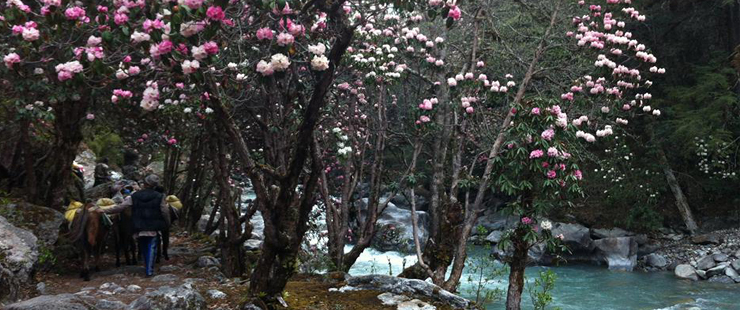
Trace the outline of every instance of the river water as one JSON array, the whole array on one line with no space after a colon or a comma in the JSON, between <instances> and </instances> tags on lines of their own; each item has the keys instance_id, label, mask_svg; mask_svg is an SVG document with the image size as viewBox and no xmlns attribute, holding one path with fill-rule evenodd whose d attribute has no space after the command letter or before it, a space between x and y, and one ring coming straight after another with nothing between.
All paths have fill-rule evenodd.
<instances>
[{"instance_id":1,"label":"river water","mask_svg":"<svg viewBox=\"0 0 740 310\"><path fill-rule=\"evenodd\" d=\"M555 288L552 293L554 301L548 309L559 307L565 310L584 310L669 309L715 310L740 309L740 284L725 284L679 280L668 272L658 272L648 273L637 271L633 272L611 271L604 266L578 266L544 267L529 267L526 273L528 284L532 283L539 273L547 268L551 269L557 276ZM380 274L396 274L405 266L413 265L416 261L415 255L405 256L395 252L381 252L370 248L363 253L350 271L350 275ZM474 288L478 286L480 273L471 274L472 268L466 268L458 293L464 297L474 300L476 296ZM486 259L488 251L482 248L473 248L470 254L471 260L488 264L483 270L484 275L494 274L494 269L502 268L502 264ZM485 283L485 289L499 289L505 292L508 273ZM533 309L532 302L526 288L522 300L522 309ZM484 304L487 310L504 309L502 299Z\"/></svg>"}]
</instances>

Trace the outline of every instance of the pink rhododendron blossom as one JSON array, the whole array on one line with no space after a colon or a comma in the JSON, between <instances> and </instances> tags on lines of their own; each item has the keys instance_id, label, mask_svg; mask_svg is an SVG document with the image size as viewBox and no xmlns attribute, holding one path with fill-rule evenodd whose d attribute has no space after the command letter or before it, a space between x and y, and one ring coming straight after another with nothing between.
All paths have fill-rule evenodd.
<instances>
[{"instance_id":1,"label":"pink rhododendron blossom","mask_svg":"<svg viewBox=\"0 0 740 310\"><path fill-rule=\"evenodd\" d=\"M533 223L533 220L531 218L527 217L525 217L521 218L521 220L522 224L529 225Z\"/></svg>"},{"instance_id":2,"label":"pink rhododendron blossom","mask_svg":"<svg viewBox=\"0 0 740 310\"><path fill-rule=\"evenodd\" d=\"M159 104L159 92L157 83L149 81L148 86L144 91L140 105L144 110L148 111L152 111L158 108ZM142 138L146 139L146 136L143 135Z\"/></svg>"},{"instance_id":3,"label":"pink rhododendron blossom","mask_svg":"<svg viewBox=\"0 0 740 310\"><path fill-rule=\"evenodd\" d=\"M538 149L531 151L531 152L529 156L530 159L533 159L542 157L544 154L544 152L542 150Z\"/></svg>"},{"instance_id":4,"label":"pink rhododendron blossom","mask_svg":"<svg viewBox=\"0 0 740 310\"><path fill-rule=\"evenodd\" d=\"M178 0L178 4L180 5L184 5L191 9L197 9L201 7L204 1L202 0Z\"/></svg>"},{"instance_id":5,"label":"pink rhododendron blossom","mask_svg":"<svg viewBox=\"0 0 740 310\"><path fill-rule=\"evenodd\" d=\"M420 116L419 120L424 123L431 121L431 120L428 116L424 115Z\"/></svg>"},{"instance_id":6,"label":"pink rhododendron blossom","mask_svg":"<svg viewBox=\"0 0 740 310\"><path fill-rule=\"evenodd\" d=\"M95 115L91 113L88 113L86 117L87 120L93 120L95 119Z\"/></svg>"},{"instance_id":7,"label":"pink rhododendron blossom","mask_svg":"<svg viewBox=\"0 0 740 310\"><path fill-rule=\"evenodd\" d=\"M263 60L261 60L256 66L256 71L264 76L269 76L273 74L274 70L271 65L267 62Z\"/></svg>"},{"instance_id":8,"label":"pink rhododendron blossom","mask_svg":"<svg viewBox=\"0 0 740 310\"><path fill-rule=\"evenodd\" d=\"M557 176L557 175L556 171L552 170L549 170L547 173L547 178L552 179L556 178Z\"/></svg>"},{"instance_id":9,"label":"pink rhododendron blossom","mask_svg":"<svg viewBox=\"0 0 740 310\"><path fill-rule=\"evenodd\" d=\"M25 28L24 30L23 28L22 36L25 41L34 41L38 39L40 35L40 33L37 29L33 28Z\"/></svg>"},{"instance_id":10,"label":"pink rhododendron blossom","mask_svg":"<svg viewBox=\"0 0 740 310\"><path fill-rule=\"evenodd\" d=\"M72 78L75 73L79 73L83 71L83 67L79 61L73 61L58 65L54 68L58 74L59 81L64 81Z\"/></svg>"},{"instance_id":11,"label":"pink rhododendron blossom","mask_svg":"<svg viewBox=\"0 0 740 310\"><path fill-rule=\"evenodd\" d=\"M582 171L580 170L575 170L573 173L574 177L578 180L581 180L583 178Z\"/></svg>"},{"instance_id":12,"label":"pink rhododendron blossom","mask_svg":"<svg viewBox=\"0 0 740 310\"><path fill-rule=\"evenodd\" d=\"M221 21L225 18L225 14L220 6L210 6L207 10L206 14L209 19L215 21Z\"/></svg>"},{"instance_id":13,"label":"pink rhododendron blossom","mask_svg":"<svg viewBox=\"0 0 740 310\"><path fill-rule=\"evenodd\" d=\"M206 52L211 55L216 54L219 52L219 48L217 44L213 41L211 41L204 43L203 46Z\"/></svg>"},{"instance_id":14,"label":"pink rhododendron blossom","mask_svg":"<svg viewBox=\"0 0 740 310\"><path fill-rule=\"evenodd\" d=\"M282 32L284 33L280 33L277 37L277 44L281 46L286 46L292 44L294 41L294 36L288 33Z\"/></svg>"},{"instance_id":15,"label":"pink rhododendron blossom","mask_svg":"<svg viewBox=\"0 0 740 310\"><path fill-rule=\"evenodd\" d=\"M559 152L555 147L549 147L547 151L548 156L550 157L554 157L558 156Z\"/></svg>"},{"instance_id":16,"label":"pink rhododendron blossom","mask_svg":"<svg viewBox=\"0 0 740 310\"><path fill-rule=\"evenodd\" d=\"M20 56L16 53L9 53L8 55L4 56L3 60L6 67L11 68L12 68L13 64L21 62L21 60Z\"/></svg>"},{"instance_id":17,"label":"pink rhododendron blossom","mask_svg":"<svg viewBox=\"0 0 740 310\"><path fill-rule=\"evenodd\" d=\"M261 28L256 32L256 36L258 40L272 40L273 36L273 33L271 29L266 27L262 28Z\"/></svg>"},{"instance_id":18,"label":"pink rhododendron blossom","mask_svg":"<svg viewBox=\"0 0 740 310\"><path fill-rule=\"evenodd\" d=\"M546 130L541 133L541 137L545 140L549 141L554 137L555 133L555 131L551 128Z\"/></svg>"},{"instance_id":19,"label":"pink rhododendron blossom","mask_svg":"<svg viewBox=\"0 0 740 310\"><path fill-rule=\"evenodd\" d=\"M461 17L461 10L456 6L452 6L449 11L448 16L454 20L459 20Z\"/></svg>"},{"instance_id":20,"label":"pink rhododendron blossom","mask_svg":"<svg viewBox=\"0 0 740 310\"><path fill-rule=\"evenodd\" d=\"M191 60L184 60L182 64L182 69L184 74L190 74L195 72L199 69L200 65L201 64L197 61L199 60L195 60L189 61Z\"/></svg>"},{"instance_id":21,"label":"pink rhododendron blossom","mask_svg":"<svg viewBox=\"0 0 740 310\"><path fill-rule=\"evenodd\" d=\"M87 17L86 16L85 10L79 7L72 7L65 10L65 15L68 20L83 20Z\"/></svg>"},{"instance_id":22,"label":"pink rhododendron blossom","mask_svg":"<svg viewBox=\"0 0 740 310\"><path fill-rule=\"evenodd\" d=\"M540 115L540 108L534 107L536 108L532 108L531 113L531 114L536 115Z\"/></svg>"}]
</instances>

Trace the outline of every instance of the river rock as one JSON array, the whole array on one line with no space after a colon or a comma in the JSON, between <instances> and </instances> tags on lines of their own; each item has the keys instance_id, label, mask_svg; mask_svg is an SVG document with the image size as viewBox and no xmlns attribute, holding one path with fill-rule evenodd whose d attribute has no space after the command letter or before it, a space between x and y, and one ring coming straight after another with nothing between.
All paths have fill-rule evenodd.
<instances>
[{"instance_id":1,"label":"river rock","mask_svg":"<svg viewBox=\"0 0 740 310\"><path fill-rule=\"evenodd\" d=\"M719 275L714 277L713 277L708 280L710 282L728 284L735 283L735 281L731 278L725 275Z\"/></svg>"},{"instance_id":2,"label":"river rock","mask_svg":"<svg viewBox=\"0 0 740 310\"><path fill-rule=\"evenodd\" d=\"M713 260L714 258L715 262L726 262L729 258L727 254L722 253L718 253L713 255Z\"/></svg>"},{"instance_id":3,"label":"river rock","mask_svg":"<svg viewBox=\"0 0 740 310\"><path fill-rule=\"evenodd\" d=\"M0 216L0 302L7 300L14 300L20 297L20 289L22 285L28 282L31 276L34 265L38 258L37 238L29 231L12 225L7 221L5 217Z\"/></svg>"},{"instance_id":4,"label":"river rock","mask_svg":"<svg viewBox=\"0 0 740 310\"><path fill-rule=\"evenodd\" d=\"M693 281L697 281L698 277L696 271L691 265L685 264L681 264L676 266L674 273L678 278L683 279L688 279Z\"/></svg>"},{"instance_id":5,"label":"river rock","mask_svg":"<svg viewBox=\"0 0 740 310\"><path fill-rule=\"evenodd\" d=\"M696 269L705 270L707 270L716 266L716 264L712 255L707 255L698 260L696 265Z\"/></svg>"},{"instance_id":6,"label":"river rock","mask_svg":"<svg viewBox=\"0 0 740 310\"><path fill-rule=\"evenodd\" d=\"M652 267L661 268L665 267L668 263L666 259L662 255L653 253L646 256L645 260L647 265Z\"/></svg>"},{"instance_id":7,"label":"river rock","mask_svg":"<svg viewBox=\"0 0 740 310\"><path fill-rule=\"evenodd\" d=\"M95 309L98 310L121 310L126 309L127 305L122 302L116 300L112 300L103 299L99 300L95 303Z\"/></svg>"},{"instance_id":8,"label":"river rock","mask_svg":"<svg viewBox=\"0 0 740 310\"><path fill-rule=\"evenodd\" d=\"M19 218L17 222L11 218L7 218L12 224L20 228L28 230L36 236L40 246L48 248L55 244L58 238L60 229L65 220L63 214L50 208L23 202L0 206L0 209L4 209L11 214L17 214Z\"/></svg>"},{"instance_id":9,"label":"river rock","mask_svg":"<svg viewBox=\"0 0 740 310\"><path fill-rule=\"evenodd\" d=\"M409 297L402 295L398 295L391 293L387 292L379 295L377 297L382 303L384 305L391 306L396 305L402 302L410 300L409 299Z\"/></svg>"},{"instance_id":10,"label":"river rock","mask_svg":"<svg viewBox=\"0 0 740 310\"><path fill-rule=\"evenodd\" d=\"M502 238L505 232L496 230L497 231L492 231L491 233L486 236L485 240L491 243L497 244L498 243L499 243Z\"/></svg>"},{"instance_id":11,"label":"river rock","mask_svg":"<svg viewBox=\"0 0 740 310\"><path fill-rule=\"evenodd\" d=\"M263 241L262 240L254 239L250 239L246 241L245 240L244 247L247 251L256 251L260 249L263 243Z\"/></svg>"},{"instance_id":12,"label":"river rock","mask_svg":"<svg viewBox=\"0 0 740 310\"><path fill-rule=\"evenodd\" d=\"M213 289L212 290L208 290L207 293L208 297L212 299L223 299L227 297L227 295L221 291Z\"/></svg>"},{"instance_id":13,"label":"river rock","mask_svg":"<svg viewBox=\"0 0 740 310\"><path fill-rule=\"evenodd\" d=\"M567 245L569 250L575 254L579 253L590 253L594 248L594 243L590 236L590 230L584 226L579 224L561 223L555 223L551 231L553 236L556 236L562 233L564 243Z\"/></svg>"},{"instance_id":14,"label":"river rock","mask_svg":"<svg viewBox=\"0 0 740 310\"><path fill-rule=\"evenodd\" d=\"M206 309L206 303L204 298L190 284L185 284L175 288L164 286L155 291L150 292L131 303L128 308L130 310L145 310L156 309L179 310L199 310Z\"/></svg>"},{"instance_id":15,"label":"river rock","mask_svg":"<svg viewBox=\"0 0 740 310\"><path fill-rule=\"evenodd\" d=\"M172 274L161 274L163 275L158 275L153 277L151 280L151 281L156 282L173 282L178 280L178 278L176 275Z\"/></svg>"},{"instance_id":16,"label":"river rock","mask_svg":"<svg viewBox=\"0 0 740 310\"><path fill-rule=\"evenodd\" d=\"M708 277L712 277L716 275L724 275L727 268L729 264L721 264L717 266L706 270L707 274L705 275Z\"/></svg>"},{"instance_id":17,"label":"river rock","mask_svg":"<svg viewBox=\"0 0 740 310\"><path fill-rule=\"evenodd\" d=\"M204 268L214 266L218 266L220 265L219 260L212 256L202 256L200 257L199 257L196 263L196 266L200 268Z\"/></svg>"},{"instance_id":18,"label":"river rock","mask_svg":"<svg viewBox=\"0 0 740 310\"><path fill-rule=\"evenodd\" d=\"M715 244L713 245L718 245L722 243L723 241L721 237L715 234L710 233L708 234L696 235L691 238L691 242L695 244L706 245Z\"/></svg>"},{"instance_id":19,"label":"river rock","mask_svg":"<svg viewBox=\"0 0 740 310\"><path fill-rule=\"evenodd\" d=\"M638 244L638 257L641 257L646 256L655 252L662 247L658 243L650 242L640 243L637 238L633 237Z\"/></svg>"},{"instance_id":20,"label":"river rock","mask_svg":"<svg viewBox=\"0 0 740 310\"><path fill-rule=\"evenodd\" d=\"M624 230L620 228L614 228L610 229L591 229L591 237L594 239L611 238L616 237L620 237L633 236L634 233Z\"/></svg>"},{"instance_id":21,"label":"river rock","mask_svg":"<svg viewBox=\"0 0 740 310\"><path fill-rule=\"evenodd\" d=\"M740 259L736 260L731 263L731 265L736 271L740 271Z\"/></svg>"},{"instance_id":22,"label":"river rock","mask_svg":"<svg viewBox=\"0 0 740 310\"><path fill-rule=\"evenodd\" d=\"M707 277L707 272L704 270L697 269L696 272L696 273L700 279L706 279Z\"/></svg>"},{"instance_id":23,"label":"river rock","mask_svg":"<svg viewBox=\"0 0 740 310\"><path fill-rule=\"evenodd\" d=\"M725 269L725 275L729 277L730 277L737 282L739 279L740 281L740 275L734 268L730 267L729 267Z\"/></svg>"},{"instance_id":24,"label":"river rock","mask_svg":"<svg viewBox=\"0 0 740 310\"><path fill-rule=\"evenodd\" d=\"M605 238L594 241L594 244L597 250L597 254L602 260L607 262L610 270L619 270L632 271L637 262L637 243L630 237L616 237L612 238Z\"/></svg>"},{"instance_id":25,"label":"river rock","mask_svg":"<svg viewBox=\"0 0 740 310\"><path fill-rule=\"evenodd\" d=\"M457 309L461 308L466 309L471 306L471 301L453 294L431 283L422 280L401 278L385 275L367 275L365 276L352 277L347 280L347 286L358 289L371 290L375 290L397 294L410 294L426 296L448 304Z\"/></svg>"},{"instance_id":26,"label":"river rock","mask_svg":"<svg viewBox=\"0 0 740 310\"><path fill-rule=\"evenodd\" d=\"M436 307L427 303L417 299L413 299L413 300L402 302L398 304L397 309L398 310L436 310Z\"/></svg>"},{"instance_id":27,"label":"river rock","mask_svg":"<svg viewBox=\"0 0 740 310\"><path fill-rule=\"evenodd\" d=\"M44 295L20 302L8 305L3 308L5 310L47 310L51 309L58 310L92 310L94 308L84 301L81 297L71 294L62 294L58 295Z\"/></svg>"}]
</instances>

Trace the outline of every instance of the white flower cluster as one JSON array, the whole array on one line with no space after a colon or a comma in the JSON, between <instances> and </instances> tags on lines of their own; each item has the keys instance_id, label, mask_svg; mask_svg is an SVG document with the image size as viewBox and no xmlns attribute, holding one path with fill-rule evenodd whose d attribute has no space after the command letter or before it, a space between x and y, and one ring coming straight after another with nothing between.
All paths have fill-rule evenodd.
<instances>
[{"instance_id":1,"label":"white flower cluster","mask_svg":"<svg viewBox=\"0 0 740 310\"><path fill-rule=\"evenodd\" d=\"M337 144L337 148L338 148L337 152L339 156L344 157L352 154L352 150L351 146L346 146L345 144L349 139L349 137L343 133L343 132L340 127L336 127L331 130L340 141Z\"/></svg>"}]
</instances>

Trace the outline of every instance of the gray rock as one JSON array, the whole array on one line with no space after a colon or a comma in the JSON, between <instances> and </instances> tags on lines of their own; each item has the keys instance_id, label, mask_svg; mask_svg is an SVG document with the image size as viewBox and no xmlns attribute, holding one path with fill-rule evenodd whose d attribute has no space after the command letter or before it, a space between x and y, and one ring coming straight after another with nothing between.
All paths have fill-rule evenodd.
<instances>
[{"instance_id":1,"label":"gray rock","mask_svg":"<svg viewBox=\"0 0 740 310\"><path fill-rule=\"evenodd\" d=\"M101 310L122 310L124 309L128 306L122 302L116 300L112 300L100 299L102 300L98 300L95 304L95 308Z\"/></svg>"},{"instance_id":2,"label":"gray rock","mask_svg":"<svg viewBox=\"0 0 740 310\"><path fill-rule=\"evenodd\" d=\"M668 264L666 259L662 255L653 253L646 256L646 264L649 266L658 268L662 268L666 266Z\"/></svg>"},{"instance_id":3,"label":"gray rock","mask_svg":"<svg viewBox=\"0 0 740 310\"><path fill-rule=\"evenodd\" d=\"M717 262L724 262L728 260L729 259L728 255L722 253L718 253L713 255L713 259Z\"/></svg>"},{"instance_id":4,"label":"gray rock","mask_svg":"<svg viewBox=\"0 0 740 310\"><path fill-rule=\"evenodd\" d=\"M227 297L228 296L224 293L218 290L212 289L213 290L208 290L207 293L208 297L212 299L223 299Z\"/></svg>"},{"instance_id":5,"label":"gray rock","mask_svg":"<svg viewBox=\"0 0 740 310\"><path fill-rule=\"evenodd\" d=\"M176 275L172 274L161 274L163 275L158 275L153 277L151 280L154 282L173 282L178 280L178 278Z\"/></svg>"},{"instance_id":6,"label":"gray rock","mask_svg":"<svg viewBox=\"0 0 740 310\"><path fill-rule=\"evenodd\" d=\"M707 272L703 270L696 270L696 274L702 279L706 279L707 277Z\"/></svg>"},{"instance_id":7,"label":"gray rock","mask_svg":"<svg viewBox=\"0 0 740 310\"><path fill-rule=\"evenodd\" d=\"M417 299L412 299L414 300L406 301L402 302L397 305L397 310L436 310L436 307L427 303Z\"/></svg>"},{"instance_id":8,"label":"gray rock","mask_svg":"<svg viewBox=\"0 0 740 310\"><path fill-rule=\"evenodd\" d=\"M164 286L155 291L150 292L134 301L129 305L128 310L152 310L156 309L179 310L199 310L206 309L206 303L204 298L189 284L185 284L175 288Z\"/></svg>"},{"instance_id":9,"label":"gray rock","mask_svg":"<svg viewBox=\"0 0 740 310\"><path fill-rule=\"evenodd\" d=\"M396 305L402 302L407 301L411 298L408 297L403 295L397 295L392 293L386 292L377 296L377 298L381 301L383 305L391 306Z\"/></svg>"},{"instance_id":10,"label":"gray rock","mask_svg":"<svg viewBox=\"0 0 740 310\"><path fill-rule=\"evenodd\" d=\"M389 202L383 213L378 216L377 225L384 229L389 229L394 230L398 235L398 240L382 240L384 234L377 233L373 245L381 247L379 250L388 251L410 251L413 247L414 241L411 212L410 210L403 209L398 207L392 203ZM416 213L418 224L418 234L419 240L423 242L429 237L428 228L431 221L429 214L423 211L417 211ZM367 198L360 199L361 219L367 217Z\"/></svg>"},{"instance_id":11,"label":"gray rock","mask_svg":"<svg viewBox=\"0 0 740 310\"><path fill-rule=\"evenodd\" d=\"M364 276L352 277L347 280L347 285L353 288L375 290L397 294L409 294L420 295L430 297L450 305L456 308L467 308L471 305L471 301L453 294L431 283L422 280L401 278L384 275L368 275Z\"/></svg>"},{"instance_id":12,"label":"gray rock","mask_svg":"<svg viewBox=\"0 0 740 310\"><path fill-rule=\"evenodd\" d=\"M0 208L5 208L9 212L19 214L22 218L22 223L14 223L14 225L18 224L22 224L21 228L29 230L32 234L38 238L39 245L48 249L55 244L58 239L60 229L65 220L63 214L50 208L31 204L22 201L21 203L2 206Z\"/></svg>"},{"instance_id":13,"label":"gray rock","mask_svg":"<svg viewBox=\"0 0 740 310\"><path fill-rule=\"evenodd\" d=\"M502 231L499 231L497 230L492 232L486 236L485 240L492 243L499 243L502 238L504 234Z\"/></svg>"},{"instance_id":14,"label":"gray rock","mask_svg":"<svg viewBox=\"0 0 740 310\"><path fill-rule=\"evenodd\" d=\"M7 300L16 300L20 294L20 288L30 280L34 265L37 261L38 257L37 239L30 231L16 227L8 222L4 217L0 216L0 302Z\"/></svg>"},{"instance_id":15,"label":"gray rock","mask_svg":"<svg viewBox=\"0 0 740 310\"><path fill-rule=\"evenodd\" d=\"M620 228L614 228L610 229L591 229L591 237L594 239L611 238L616 237L620 237L633 236L634 233L624 230Z\"/></svg>"},{"instance_id":16,"label":"gray rock","mask_svg":"<svg viewBox=\"0 0 740 310\"><path fill-rule=\"evenodd\" d=\"M735 258L740 258L740 249L736 251L733 255Z\"/></svg>"},{"instance_id":17,"label":"gray rock","mask_svg":"<svg viewBox=\"0 0 740 310\"><path fill-rule=\"evenodd\" d=\"M712 277L716 275L724 275L726 270L728 266L729 265L721 264L717 266L706 270L707 273L706 274L707 277Z\"/></svg>"},{"instance_id":18,"label":"gray rock","mask_svg":"<svg viewBox=\"0 0 740 310\"><path fill-rule=\"evenodd\" d=\"M175 272L181 269L180 267L172 265L166 265L168 266L163 266L159 268L159 271L169 273Z\"/></svg>"},{"instance_id":19,"label":"gray rock","mask_svg":"<svg viewBox=\"0 0 740 310\"><path fill-rule=\"evenodd\" d=\"M698 260L697 263L696 268L702 270L707 270L714 267L716 264L712 255L707 255Z\"/></svg>"},{"instance_id":20,"label":"gray rock","mask_svg":"<svg viewBox=\"0 0 740 310\"><path fill-rule=\"evenodd\" d=\"M638 234L633 237L640 247L648 243L651 240L644 234Z\"/></svg>"},{"instance_id":21,"label":"gray rock","mask_svg":"<svg viewBox=\"0 0 740 310\"><path fill-rule=\"evenodd\" d=\"M141 290L142 288L140 286L136 285L128 285L125 290L131 293L135 293Z\"/></svg>"},{"instance_id":22,"label":"gray rock","mask_svg":"<svg viewBox=\"0 0 740 310\"><path fill-rule=\"evenodd\" d=\"M608 264L610 270L619 270L632 271L637 261L637 243L630 237L617 237L613 238L605 238L594 241L594 244L597 250L597 256L599 257Z\"/></svg>"},{"instance_id":23,"label":"gray rock","mask_svg":"<svg viewBox=\"0 0 740 310\"><path fill-rule=\"evenodd\" d=\"M740 279L740 275L734 268L730 267L729 267L725 269L725 275L732 278L732 279L738 281L736 280Z\"/></svg>"},{"instance_id":24,"label":"gray rock","mask_svg":"<svg viewBox=\"0 0 740 310\"><path fill-rule=\"evenodd\" d=\"M551 231L553 236L561 234L564 236L563 241L571 252L575 254L582 253L589 253L595 248L594 243L590 236L590 230L584 226L579 224L559 223L555 223Z\"/></svg>"},{"instance_id":25,"label":"gray rock","mask_svg":"<svg viewBox=\"0 0 740 310\"><path fill-rule=\"evenodd\" d=\"M214 266L218 266L220 265L219 260L215 258L212 256L200 256L197 261L196 266L202 268Z\"/></svg>"},{"instance_id":26,"label":"gray rock","mask_svg":"<svg viewBox=\"0 0 740 310\"><path fill-rule=\"evenodd\" d=\"M655 252L659 249L662 247L657 243L654 243L650 242L640 243L637 238L633 237L638 244L638 257L641 257L646 256Z\"/></svg>"},{"instance_id":27,"label":"gray rock","mask_svg":"<svg viewBox=\"0 0 740 310\"><path fill-rule=\"evenodd\" d=\"M695 244L706 245L712 244L717 245L721 244L723 241L721 237L715 234L705 234L693 236L690 241Z\"/></svg>"},{"instance_id":28,"label":"gray rock","mask_svg":"<svg viewBox=\"0 0 740 310\"><path fill-rule=\"evenodd\" d=\"M36 291L41 295L46 295L46 284L43 282L38 282L36 286Z\"/></svg>"},{"instance_id":29,"label":"gray rock","mask_svg":"<svg viewBox=\"0 0 740 310\"><path fill-rule=\"evenodd\" d=\"M46 295L5 306L3 310L48 310L52 309L57 310L90 310L95 309L89 305L80 297L70 294L63 294L59 295Z\"/></svg>"},{"instance_id":30,"label":"gray rock","mask_svg":"<svg viewBox=\"0 0 740 310\"><path fill-rule=\"evenodd\" d=\"M674 273L678 278L683 279L688 279L693 281L697 281L698 277L696 271L691 265L685 264L681 264L675 267Z\"/></svg>"},{"instance_id":31,"label":"gray rock","mask_svg":"<svg viewBox=\"0 0 740 310\"><path fill-rule=\"evenodd\" d=\"M735 281L731 278L725 275L719 275L714 277L713 277L708 280L710 282L728 284L735 283Z\"/></svg>"},{"instance_id":32,"label":"gray rock","mask_svg":"<svg viewBox=\"0 0 740 310\"><path fill-rule=\"evenodd\" d=\"M740 259L736 259L738 260L733 261L731 264L732 267L736 270L740 270Z\"/></svg>"},{"instance_id":33,"label":"gray rock","mask_svg":"<svg viewBox=\"0 0 740 310\"><path fill-rule=\"evenodd\" d=\"M253 304L249 303L247 304L246 304L240 309L243 310L262 310L261 308Z\"/></svg>"},{"instance_id":34,"label":"gray rock","mask_svg":"<svg viewBox=\"0 0 740 310\"><path fill-rule=\"evenodd\" d=\"M111 290L111 291L121 288L118 284L111 282L107 283L105 283L100 286L99 289L102 290Z\"/></svg>"}]
</instances>

